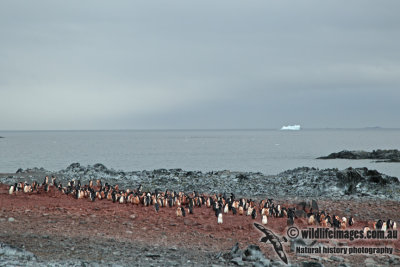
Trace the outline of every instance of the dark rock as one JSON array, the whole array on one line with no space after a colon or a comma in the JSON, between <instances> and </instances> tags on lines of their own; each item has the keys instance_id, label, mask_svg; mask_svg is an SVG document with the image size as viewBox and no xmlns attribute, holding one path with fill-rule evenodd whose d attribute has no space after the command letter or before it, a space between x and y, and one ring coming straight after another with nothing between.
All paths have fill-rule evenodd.
<instances>
[{"instance_id":1,"label":"dark rock","mask_svg":"<svg viewBox=\"0 0 400 267\"><path fill-rule=\"evenodd\" d=\"M235 257L237 258L233 258L230 262L235 264L239 266L243 266L244 264L241 257Z\"/></svg>"},{"instance_id":2,"label":"dark rock","mask_svg":"<svg viewBox=\"0 0 400 267\"><path fill-rule=\"evenodd\" d=\"M151 258L158 258L162 256L158 254L157 254L147 254L144 256Z\"/></svg>"},{"instance_id":3,"label":"dark rock","mask_svg":"<svg viewBox=\"0 0 400 267\"><path fill-rule=\"evenodd\" d=\"M242 252L239 247L239 243L236 243L232 248L229 254L230 254L230 257L233 258L240 257L242 254Z\"/></svg>"},{"instance_id":4,"label":"dark rock","mask_svg":"<svg viewBox=\"0 0 400 267\"><path fill-rule=\"evenodd\" d=\"M400 151L396 149L392 149L394 150L373 150L372 152L360 151L349 151L345 150L335 153L331 153L330 155L322 157L316 158L319 159L369 159L382 160L385 162L400 162Z\"/></svg>"},{"instance_id":5,"label":"dark rock","mask_svg":"<svg viewBox=\"0 0 400 267\"><path fill-rule=\"evenodd\" d=\"M256 262L260 261L263 262L269 262L265 258L258 245L249 245L245 251L244 251L242 259L245 261L249 261Z\"/></svg>"},{"instance_id":6,"label":"dark rock","mask_svg":"<svg viewBox=\"0 0 400 267\"><path fill-rule=\"evenodd\" d=\"M337 176L339 184L344 185L351 185L349 184L355 185L359 183L360 182L365 180L357 170L352 168L349 168L342 171L339 171L336 176Z\"/></svg>"},{"instance_id":7,"label":"dark rock","mask_svg":"<svg viewBox=\"0 0 400 267\"><path fill-rule=\"evenodd\" d=\"M335 256L337 255L332 255L330 258L331 260L339 262L344 262L344 258L343 257Z\"/></svg>"},{"instance_id":8,"label":"dark rock","mask_svg":"<svg viewBox=\"0 0 400 267\"><path fill-rule=\"evenodd\" d=\"M297 210L304 210L306 206L306 202L305 201L301 201L303 202L298 203L296 207Z\"/></svg>"},{"instance_id":9,"label":"dark rock","mask_svg":"<svg viewBox=\"0 0 400 267\"><path fill-rule=\"evenodd\" d=\"M80 163L71 163L73 164L69 164L71 165L67 167L67 170L70 170L80 168Z\"/></svg>"},{"instance_id":10,"label":"dark rock","mask_svg":"<svg viewBox=\"0 0 400 267\"><path fill-rule=\"evenodd\" d=\"M300 263L303 264L300 266L305 267L321 267L325 266L321 263L317 262L304 262Z\"/></svg>"},{"instance_id":11,"label":"dark rock","mask_svg":"<svg viewBox=\"0 0 400 267\"><path fill-rule=\"evenodd\" d=\"M239 179L239 181L248 180L249 179L248 175L244 174L240 173L242 174L240 174L235 177Z\"/></svg>"},{"instance_id":12,"label":"dark rock","mask_svg":"<svg viewBox=\"0 0 400 267\"><path fill-rule=\"evenodd\" d=\"M399 264L400 262L400 257L396 255L391 255L388 262L391 264Z\"/></svg>"},{"instance_id":13,"label":"dark rock","mask_svg":"<svg viewBox=\"0 0 400 267\"><path fill-rule=\"evenodd\" d=\"M295 217L298 218L305 218L307 217L307 213L303 210L295 210Z\"/></svg>"},{"instance_id":14,"label":"dark rock","mask_svg":"<svg viewBox=\"0 0 400 267\"><path fill-rule=\"evenodd\" d=\"M100 171L107 172L108 170L108 168L104 165L100 163L97 163L93 165L93 167L96 171Z\"/></svg>"},{"instance_id":15,"label":"dark rock","mask_svg":"<svg viewBox=\"0 0 400 267\"><path fill-rule=\"evenodd\" d=\"M303 246L301 247L307 246L306 242L302 239L301 238L298 238L290 240L290 249L293 253L294 252L296 251L296 247L299 246Z\"/></svg>"},{"instance_id":16,"label":"dark rock","mask_svg":"<svg viewBox=\"0 0 400 267\"><path fill-rule=\"evenodd\" d=\"M24 171L22 170L24 169L20 168L15 172L18 173L22 173Z\"/></svg>"}]
</instances>

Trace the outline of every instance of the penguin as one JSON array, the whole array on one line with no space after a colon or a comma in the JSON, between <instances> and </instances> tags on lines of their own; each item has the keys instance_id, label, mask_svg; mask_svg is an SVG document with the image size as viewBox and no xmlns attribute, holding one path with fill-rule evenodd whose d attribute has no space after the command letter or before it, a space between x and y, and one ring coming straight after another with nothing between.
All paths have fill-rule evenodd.
<instances>
[{"instance_id":1,"label":"penguin","mask_svg":"<svg viewBox=\"0 0 400 267\"><path fill-rule=\"evenodd\" d=\"M201 208L202 204L202 198L197 198L197 206Z\"/></svg>"},{"instance_id":2,"label":"penguin","mask_svg":"<svg viewBox=\"0 0 400 267\"><path fill-rule=\"evenodd\" d=\"M221 216L223 216L221 211L219 210L217 222L218 224L222 224L223 222L223 217Z\"/></svg>"},{"instance_id":3,"label":"penguin","mask_svg":"<svg viewBox=\"0 0 400 267\"><path fill-rule=\"evenodd\" d=\"M188 209L189 213L189 214L193 214L193 208L190 204Z\"/></svg>"},{"instance_id":4,"label":"penguin","mask_svg":"<svg viewBox=\"0 0 400 267\"><path fill-rule=\"evenodd\" d=\"M237 212L236 208L232 206L232 212L234 216L235 214L236 216Z\"/></svg>"},{"instance_id":5,"label":"penguin","mask_svg":"<svg viewBox=\"0 0 400 267\"><path fill-rule=\"evenodd\" d=\"M327 219L324 214L321 213L320 218L320 225L323 227L327 227L328 220Z\"/></svg>"},{"instance_id":6,"label":"penguin","mask_svg":"<svg viewBox=\"0 0 400 267\"><path fill-rule=\"evenodd\" d=\"M112 202L115 203L117 199L116 198L116 192L114 191L113 190L111 194Z\"/></svg>"},{"instance_id":7,"label":"penguin","mask_svg":"<svg viewBox=\"0 0 400 267\"><path fill-rule=\"evenodd\" d=\"M92 202L94 202L96 198L96 194L93 189L90 188L89 192L90 190L90 198Z\"/></svg>"},{"instance_id":8,"label":"penguin","mask_svg":"<svg viewBox=\"0 0 400 267\"><path fill-rule=\"evenodd\" d=\"M262 215L262 224L265 225L268 223L267 215L263 214L265 215Z\"/></svg>"},{"instance_id":9,"label":"penguin","mask_svg":"<svg viewBox=\"0 0 400 267\"><path fill-rule=\"evenodd\" d=\"M353 217L350 217L349 220L348 224L350 225L348 226L353 226L355 222Z\"/></svg>"},{"instance_id":10,"label":"penguin","mask_svg":"<svg viewBox=\"0 0 400 267\"><path fill-rule=\"evenodd\" d=\"M243 215L244 211L243 206L239 206L239 215Z\"/></svg>"},{"instance_id":11,"label":"penguin","mask_svg":"<svg viewBox=\"0 0 400 267\"><path fill-rule=\"evenodd\" d=\"M74 193L74 197L77 199L79 199L79 194L80 190L75 190Z\"/></svg>"},{"instance_id":12,"label":"penguin","mask_svg":"<svg viewBox=\"0 0 400 267\"><path fill-rule=\"evenodd\" d=\"M272 203L272 206L269 207L269 216L273 216L274 214L274 208Z\"/></svg>"},{"instance_id":13,"label":"penguin","mask_svg":"<svg viewBox=\"0 0 400 267\"><path fill-rule=\"evenodd\" d=\"M345 230L346 228L346 221L342 221L344 220L340 221L340 229Z\"/></svg>"},{"instance_id":14,"label":"penguin","mask_svg":"<svg viewBox=\"0 0 400 267\"><path fill-rule=\"evenodd\" d=\"M266 208L262 208L261 211L261 215L265 215L266 213Z\"/></svg>"},{"instance_id":15,"label":"penguin","mask_svg":"<svg viewBox=\"0 0 400 267\"><path fill-rule=\"evenodd\" d=\"M26 193L30 192L30 187L28 183L26 182L24 183L23 192Z\"/></svg>"},{"instance_id":16,"label":"penguin","mask_svg":"<svg viewBox=\"0 0 400 267\"><path fill-rule=\"evenodd\" d=\"M206 203L207 208L210 208L211 206L211 202L210 197L208 197Z\"/></svg>"},{"instance_id":17,"label":"penguin","mask_svg":"<svg viewBox=\"0 0 400 267\"><path fill-rule=\"evenodd\" d=\"M124 195L120 195L118 199L118 201L120 204L124 204L125 200L125 199Z\"/></svg>"},{"instance_id":18,"label":"penguin","mask_svg":"<svg viewBox=\"0 0 400 267\"><path fill-rule=\"evenodd\" d=\"M155 209L158 214L159 208L160 206L158 202L156 202L154 206L155 206Z\"/></svg>"},{"instance_id":19,"label":"penguin","mask_svg":"<svg viewBox=\"0 0 400 267\"><path fill-rule=\"evenodd\" d=\"M149 206L151 201L151 194L149 193L148 192L144 200L144 204L145 206Z\"/></svg>"},{"instance_id":20,"label":"penguin","mask_svg":"<svg viewBox=\"0 0 400 267\"><path fill-rule=\"evenodd\" d=\"M224 211L225 214L227 214L229 210L229 205L227 204L225 204Z\"/></svg>"},{"instance_id":21,"label":"penguin","mask_svg":"<svg viewBox=\"0 0 400 267\"><path fill-rule=\"evenodd\" d=\"M327 213L326 216L326 222L330 224L332 226L333 225L332 220L332 219L329 213Z\"/></svg>"},{"instance_id":22,"label":"penguin","mask_svg":"<svg viewBox=\"0 0 400 267\"><path fill-rule=\"evenodd\" d=\"M382 220L378 220L375 224L374 222L374 229L377 230L381 230L383 225L383 221Z\"/></svg>"},{"instance_id":23,"label":"penguin","mask_svg":"<svg viewBox=\"0 0 400 267\"><path fill-rule=\"evenodd\" d=\"M250 206L249 206L246 213L246 216L250 216L252 214L253 208Z\"/></svg>"},{"instance_id":24,"label":"penguin","mask_svg":"<svg viewBox=\"0 0 400 267\"><path fill-rule=\"evenodd\" d=\"M387 223L385 222L382 223L382 228L381 229L382 231L386 231L387 229Z\"/></svg>"},{"instance_id":25,"label":"penguin","mask_svg":"<svg viewBox=\"0 0 400 267\"><path fill-rule=\"evenodd\" d=\"M388 219L386 223L387 229L393 229L393 230L397 229L397 227L396 222L390 219Z\"/></svg>"},{"instance_id":26,"label":"penguin","mask_svg":"<svg viewBox=\"0 0 400 267\"><path fill-rule=\"evenodd\" d=\"M187 216L186 215L185 209L182 207L181 208L181 212L183 217Z\"/></svg>"},{"instance_id":27,"label":"penguin","mask_svg":"<svg viewBox=\"0 0 400 267\"><path fill-rule=\"evenodd\" d=\"M363 229L363 230L364 237L367 237L367 233L370 231L371 231L369 227L367 226L366 225Z\"/></svg>"},{"instance_id":28,"label":"penguin","mask_svg":"<svg viewBox=\"0 0 400 267\"><path fill-rule=\"evenodd\" d=\"M257 215L257 212L255 208L251 210L253 211L252 212L251 215L253 220L256 219Z\"/></svg>"},{"instance_id":29,"label":"penguin","mask_svg":"<svg viewBox=\"0 0 400 267\"><path fill-rule=\"evenodd\" d=\"M140 201L139 196L136 195L136 196L132 198L132 200L133 204L138 205L140 204Z\"/></svg>"},{"instance_id":30,"label":"penguin","mask_svg":"<svg viewBox=\"0 0 400 267\"><path fill-rule=\"evenodd\" d=\"M176 214L177 217L182 217L182 212L181 207L177 207Z\"/></svg>"},{"instance_id":31,"label":"penguin","mask_svg":"<svg viewBox=\"0 0 400 267\"><path fill-rule=\"evenodd\" d=\"M308 218L308 225L314 225L315 219L314 215L312 213Z\"/></svg>"},{"instance_id":32,"label":"penguin","mask_svg":"<svg viewBox=\"0 0 400 267\"><path fill-rule=\"evenodd\" d=\"M169 196L168 201L169 208L170 207L174 206L173 205L173 200L171 196Z\"/></svg>"},{"instance_id":33,"label":"penguin","mask_svg":"<svg viewBox=\"0 0 400 267\"><path fill-rule=\"evenodd\" d=\"M17 187L17 183L15 183L15 184L10 186L9 191L9 193L10 195L14 193L12 192L15 192Z\"/></svg>"},{"instance_id":34,"label":"penguin","mask_svg":"<svg viewBox=\"0 0 400 267\"><path fill-rule=\"evenodd\" d=\"M333 214L332 225L334 228L340 228L340 226L339 217L334 215Z\"/></svg>"}]
</instances>

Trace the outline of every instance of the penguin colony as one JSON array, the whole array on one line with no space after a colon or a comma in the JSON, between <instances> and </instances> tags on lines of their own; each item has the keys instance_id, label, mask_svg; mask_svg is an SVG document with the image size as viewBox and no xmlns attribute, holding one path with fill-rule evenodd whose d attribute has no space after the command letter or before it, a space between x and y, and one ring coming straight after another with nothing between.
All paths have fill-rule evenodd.
<instances>
[{"instance_id":1,"label":"penguin colony","mask_svg":"<svg viewBox=\"0 0 400 267\"><path fill-rule=\"evenodd\" d=\"M51 182L47 175L41 185L35 181L31 184L24 182L15 183L9 187L9 194L12 195L19 192L28 193L32 193L41 191L48 192L51 190L58 190L63 194L71 196L76 199L88 199L93 202L97 200L106 200L122 204L131 204L139 206L153 206L156 213L162 208L176 208L176 217L184 217L188 214L193 214L195 208L205 206L208 208L212 208L217 218L217 224L223 224L223 214L231 213L239 216L243 215L250 216L254 221L260 213L261 223L265 225L268 223L268 217L283 218L287 218L287 223L289 226L294 224L296 207L283 207L279 204L274 203L273 199L266 199L262 200L257 203L253 200L244 198L236 199L234 193L228 196L224 193L211 195L201 194L195 191L189 194L167 190L163 192L156 190L153 192L144 192L141 184L134 190L127 189L125 190L120 189L118 185L113 186L107 183L103 184L101 180L97 180L95 186L92 180L88 184L82 185L80 181L74 179L70 181L64 186L56 181L55 176L51 177ZM331 227L344 229L348 226L354 225L355 221L353 217L348 218L330 214L323 211L312 212L312 208L307 215L308 225L318 225L321 227ZM373 229L378 230L397 229L396 222L390 219L386 221L380 219L373 223ZM369 227L365 226L363 231L370 231Z\"/></svg>"}]
</instances>

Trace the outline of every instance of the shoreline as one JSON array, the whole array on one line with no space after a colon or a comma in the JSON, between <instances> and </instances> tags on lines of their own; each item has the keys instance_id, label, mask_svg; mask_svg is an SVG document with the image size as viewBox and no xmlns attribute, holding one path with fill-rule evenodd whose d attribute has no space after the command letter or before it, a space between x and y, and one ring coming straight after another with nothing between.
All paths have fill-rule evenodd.
<instances>
[{"instance_id":1,"label":"shoreline","mask_svg":"<svg viewBox=\"0 0 400 267\"><path fill-rule=\"evenodd\" d=\"M156 188L162 191L169 190L188 192L197 191L211 193L233 193L237 196L259 198L272 195L276 198L293 198L294 200L303 198L326 199L383 199L400 201L400 182L397 177L393 177L365 168L349 168L342 170L336 169L322 169L303 167L288 170L277 175L266 175L260 172L236 172L227 170L207 172L195 171L188 171L180 169L159 169L151 171L118 171L111 169L100 163L92 165L84 166L74 162L66 168L57 172L48 171L42 168L20 169L15 173L0 174L0 182L9 184L26 181L30 183L35 180L41 184L45 176L55 176L60 183L66 185L67 181L74 179L87 183L91 180L101 179L126 188L136 188L139 184L143 184L144 190L152 190Z\"/></svg>"}]
</instances>

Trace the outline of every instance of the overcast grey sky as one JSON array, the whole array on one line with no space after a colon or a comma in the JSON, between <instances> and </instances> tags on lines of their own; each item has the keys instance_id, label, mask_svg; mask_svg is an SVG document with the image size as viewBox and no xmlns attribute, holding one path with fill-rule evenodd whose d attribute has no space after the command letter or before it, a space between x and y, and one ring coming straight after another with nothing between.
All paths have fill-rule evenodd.
<instances>
[{"instance_id":1,"label":"overcast grey sky","mask_svg":"<svg viewBox=\"0 0 400 267\"><path fill-rule=\"evenodd\" d=\"M400 127L400 1L210 1L206 0L198 1L101 1L97 0L61 1L36 1L2 0L0 6L0 130L25 129L108 129L279 128L283 125L298 123L307 128L324 127L363 127L367 126Z\"/></svg>"}]
</instances>

